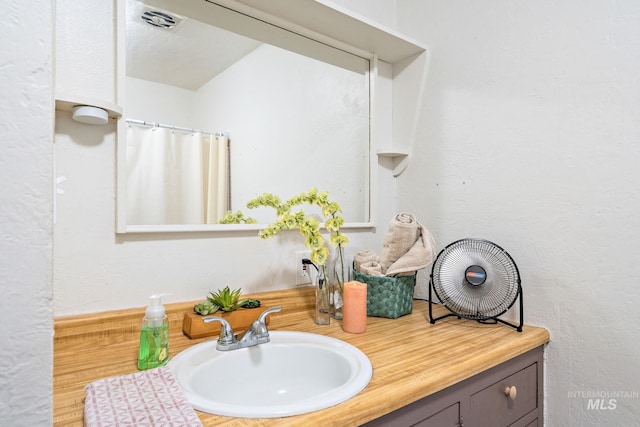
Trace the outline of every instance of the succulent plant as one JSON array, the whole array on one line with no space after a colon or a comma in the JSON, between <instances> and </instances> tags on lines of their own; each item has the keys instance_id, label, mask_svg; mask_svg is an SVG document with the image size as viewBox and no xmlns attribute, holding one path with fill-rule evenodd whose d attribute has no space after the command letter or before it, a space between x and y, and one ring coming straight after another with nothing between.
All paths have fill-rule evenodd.
<instances>
[{"instance_id":1,"label":"succulent plant","mask_svg":"<svg viewBox=\"0 0 640 427\"><path fill-rule=\"evenodd\" d=\"M207 300L194 306L194 311L198 314L203 315L207 315L212 314L216 312L221 308Z\"/></svg>"},{"instance_id":2,"label":"succulent plant","mask_svg":"<svg viewBox=\"0 0 640 427\"><path fill-rule=\"evenodd\" d=\"M227 312L234 311L245 304L247 300L239 300L241 292L240 288L231 291L229 287L225 286L226 287L222 289L217 292L210 292L210 296L207 298L209 302L219 307L222 311Z\"/></svg>"},{"instance_id":3,"label":"succulent plant","mask_svg":"<svg viewBox=\"0 0 640 427\"><path fill-rule=\"evenodd\" d=\"M261 304L259 300L255 299L246 299L242 305L243 308L255 308L260 307Z\"/></svg>"},{"instance_id":4,"label":"succulent plant","mask_svg":"<svg viewBox=\"0 0 640 427\"><path fill-rule=\"evenodd\" d=\"M249 298L240 300L241 288L231 291L229 287L225 285L225 288L216 292L211 291L207 300L194 306L194 312L201 315L207 315L212 314L220 310L224 312L229 312L237 310L239 308L255 308L260 307L261 304L259 300Z\"/></svg>"}]
</instances>

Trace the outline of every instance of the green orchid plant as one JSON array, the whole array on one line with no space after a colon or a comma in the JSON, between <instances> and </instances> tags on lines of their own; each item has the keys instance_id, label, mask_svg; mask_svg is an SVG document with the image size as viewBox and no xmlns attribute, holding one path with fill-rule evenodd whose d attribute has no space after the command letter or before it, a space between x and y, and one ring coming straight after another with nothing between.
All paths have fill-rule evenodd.
<instances>
[{"instance_id":1,"label":"green orchid plant","mask_svg":"<svg viewBox=\"0 0 640 427\"><path fill-rule=\"evenodd\" d=\"M331 295L335 300L340 299L336 304L339 310L342 305L342 297L343 285L348 271L345 267L344 248L348 243L348 237L340 231L344 223L344 219L339 215L342 211L338 203L330 201L328 192L319 192L316 188L312 188L307 192L293 197L283 202L279 197L270 193L265 193L249 201L247 207L251 209L262 207L270 207L276 210L277 218L274 222L259 232L259 237L266 239L274 236L281 231L298 229L305 239L305 244L311 251L310 260L321 268L323 277L328 278L325 267L330 255L330 251L321 232L321 222L313 216L308 216L302 208L294 212L295 207L301 205L314 205L321 208L322 214L325 218L324 226L330 234L329 242L336 250L337 259L336 263L335 280L331 281L337 285L337 295Z\"/></svg>"},{"instance_id":2,"label":"green orchid plant","mask_svg":"<svg viewBox=\"0 0 640 427\"><path fill-rule=\"evenodd\" d=\"M265 206L274 208L278 217L274 222L259 232L259 236L264 239L275 236L279 231L298 229L305 238L305 244L311 251L311 261L318 265L325 265L329 257L330 252L320 231L320 221L313 217L307 217L305 211L301 209L296 212L292 212L292 208L299 205L306 204L319 206L322 210L322 214L326 218L324 226L330 233L330 242L338 251L341 264L344 260L343 249L348 243L348 237L339 231L344 223L343 218L339 215L342 211L338 203L330 201L328 192L320 192L315 188L311 188L308 192L292 197L283 203L279 197L270 193L265 193L249 201L247 207L251 209Z\"/></svg>"},{"instance_id":3,"label":"green orchid plant","mask_svg":"<svg viewBox=\"0 0 640 427\"><path fill-rule=\"evenodd\" d=\"M219 224L253 224L257 223L255 218L248 217L244 218L244 213L240 211L235 212L227 211L224 216L220 219Z\"/></svg>"}]
</instances>

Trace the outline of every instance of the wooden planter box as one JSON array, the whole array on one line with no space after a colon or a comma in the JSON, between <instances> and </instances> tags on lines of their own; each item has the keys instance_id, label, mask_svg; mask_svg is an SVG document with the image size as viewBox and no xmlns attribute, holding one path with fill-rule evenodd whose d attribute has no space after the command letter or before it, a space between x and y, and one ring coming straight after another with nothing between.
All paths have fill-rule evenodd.
<instances>
[{"instance_id":1,"label":"wooden planter box","mask_svg":"<svg viewBox=\"0 0 640 427\"><path fill-rule=\"evenodd\" d=\"M241 333L250 327L250 326L268 307L261 307L254 308L241 308L231 312L225 312L219 311L211 315L205 316L200 315L194 312L185 313L183 321L183 333L188 337L192 339L214 336L219 336L221 328L220 322L205 323L202 319L205 317L214 316L224 318L231 326L235 334ZM269 316L267 316L266 323L269 324Z\"/></svg>"}]
</instances>

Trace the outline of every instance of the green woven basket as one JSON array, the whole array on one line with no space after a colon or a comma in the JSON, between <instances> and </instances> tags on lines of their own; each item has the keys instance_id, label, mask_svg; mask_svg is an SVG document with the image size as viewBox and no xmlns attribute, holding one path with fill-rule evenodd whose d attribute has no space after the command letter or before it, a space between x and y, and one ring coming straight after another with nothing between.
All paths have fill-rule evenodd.
<instances>
[{"instance_id":1,"label":"green woven basket","mask_svg":"<svg viewBox=\"0 0 640 427\"><path fill-rule=\"evenodd\" d=\"M394 319L411 313L413 308L413 299L414 289L416 282L416 275L391 277L383 276L372 276L353 271L354 280L367 284L367 316L389 318Z\"/></svg>"}]
</instances>

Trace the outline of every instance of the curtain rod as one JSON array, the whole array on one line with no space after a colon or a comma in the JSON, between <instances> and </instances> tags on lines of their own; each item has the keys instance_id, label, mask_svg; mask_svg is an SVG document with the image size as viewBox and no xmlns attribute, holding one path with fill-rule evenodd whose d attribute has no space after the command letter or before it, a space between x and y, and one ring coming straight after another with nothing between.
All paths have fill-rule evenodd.
<instances>
[{"instance_id":1,"label":"curtain rod","mask_svg":"<svg viewBox=\"0 0 640 427\"><path fill-rule=\"evenodd\" d=\"M126 123L129 125L132 124L152 127L165 128L184 132L193 133L199 133L207 135L219 136L223 136L228 137L228 134L221 132L216 132L216 133L201 131L196 129L180 127L172 125L170 125L154 122L150 122L142 120L130 119L126 119Z\"/></svg>"}]
</instances>

